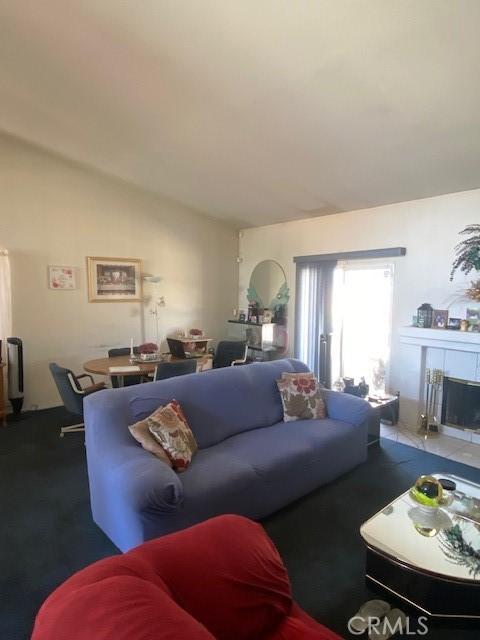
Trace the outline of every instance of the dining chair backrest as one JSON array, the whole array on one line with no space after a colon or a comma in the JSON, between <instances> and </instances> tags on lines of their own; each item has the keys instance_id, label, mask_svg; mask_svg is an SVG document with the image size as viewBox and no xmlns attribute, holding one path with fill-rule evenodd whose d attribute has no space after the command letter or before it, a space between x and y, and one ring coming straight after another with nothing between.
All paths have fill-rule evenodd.
<instances>
[{"instance_id":1,"label":"dining chair backrest","mask_svg":"<svg viewBox=\"0 0 480 640\"><path fill-rule=\"evenodd\" d=\"M112 348L108 350L108 358L130 355L130 347L122 347L120 348ZM125 376L123 382L123 386L129 386L141 383L143 378L140 376ZM113 388L118 388L119 384L117 376L112 376L111 383ZM133 350L135 355L139 355L139 347L134 345Z\"/></svg>"},{"instance_id":2,"label":"dining chair backrest","mask_svg":"<svg viewBox=\"0 0 480 640\"><path fill-rule=\"evenodd\" d=\"M218 343L213 362L213 368L218 368L229 367L236 361L241 361L243 364L246 360L247 350L247 345L246 341L222 341Z\"/></svg>"},{"instance_id":3,"label":"dining chair backrest","mask_svg":"<svg viewBox=\"0 0 480 640\"><path fill-rule=\"evenodd\" d=\"M176 362L163 362L158 364L156 368L154 380L156 381L178 376L195 373L197 368L197 360L192 358L191 359L187 359Z\"/></svg>"},{"instance_id":4,"label":"dining chair backrest","mask_svg":"<svg viewBox=\"0 0 480 640\"><path fill-rule=\"evenodd\" d=\"M130 347L122 347L120 348L112 348L108 350L108 357L116 357L120 356L129 355L130 353ZM134 345L133 350L135 355L138 355L139 351L139 347Z\"/></svg>"},{"instance_id":5,"label":"dining chair backrest","mask_svg":"<svg viewBox=\"0 0 480 640\"><path fill-rule=\"evenodd\" d=\"M68 411L79 416L83 416L83 398L84 394L80 385L74 373L70 370L60 366L56 363L50 363L49 368L62 400L65 407Z\"/></svg>"}]
</instances>

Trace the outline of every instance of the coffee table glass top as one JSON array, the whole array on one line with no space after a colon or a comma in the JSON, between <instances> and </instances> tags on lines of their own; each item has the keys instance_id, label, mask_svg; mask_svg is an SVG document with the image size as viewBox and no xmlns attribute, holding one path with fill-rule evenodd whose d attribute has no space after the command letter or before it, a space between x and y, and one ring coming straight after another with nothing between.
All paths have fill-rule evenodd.
<instances>
[{"instance_id":1,"label":"coffee table glass top","mask_svg":"<svg viewBox=\"0 0 480 640\"><path fill-rule=\"evenodd\" d=\"M412 567L437 575L470 582L480 582L480 485L452 475L435 473L434 477L452 480L456 485L453 501L450 506L433 511L414 505L407 491L363 524L360 529L361 535L369 547Z\"/></svg>"}]
</instances>

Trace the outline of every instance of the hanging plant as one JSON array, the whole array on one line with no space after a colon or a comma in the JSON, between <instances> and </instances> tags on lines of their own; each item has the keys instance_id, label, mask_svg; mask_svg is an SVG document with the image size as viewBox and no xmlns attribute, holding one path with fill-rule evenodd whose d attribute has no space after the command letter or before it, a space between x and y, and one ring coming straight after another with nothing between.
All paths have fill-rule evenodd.
<instances>
[{"instance_id":1,"label":"hanging plant","mask_svg":"<svg viewBox=\"0 0 480 640\"><path fill-rule=\"evenodd\" d=\"M468 226L458 234L471 236L456 245L454 249L456 256L451 269L450 280L453 280L454 274L458 269L467 276L473 269L480 271L480 224L473 224Z\"/></svg>"}]
</instances>

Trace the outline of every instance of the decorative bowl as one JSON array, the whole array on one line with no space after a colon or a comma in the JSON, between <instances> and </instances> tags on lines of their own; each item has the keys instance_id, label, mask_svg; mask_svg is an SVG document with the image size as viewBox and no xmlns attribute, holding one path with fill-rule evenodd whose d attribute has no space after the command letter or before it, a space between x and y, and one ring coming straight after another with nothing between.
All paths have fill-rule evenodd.
<instances>
[{"instance_id":1,"label":"decorative bowl","mask_svg":"<svg viewBox=\"0 0 480 640\"><path fill-rule=\"evenodd\" d=\"M443 496L443 487L437 478L429 475L421 475L416 481L414 486L410 489L409 494L410 497L417 505L429 508L437 508L442 504Z\"/></svg>"}]
</instances>

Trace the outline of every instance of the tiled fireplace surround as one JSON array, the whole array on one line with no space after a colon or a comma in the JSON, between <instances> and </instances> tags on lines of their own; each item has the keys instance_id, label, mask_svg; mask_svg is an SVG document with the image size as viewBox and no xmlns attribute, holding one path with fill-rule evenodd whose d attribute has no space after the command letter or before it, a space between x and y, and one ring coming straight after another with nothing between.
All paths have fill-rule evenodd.
<instances>
[{"instance_id":1,"label":"tiled fireplace surround","mask_svg":"<svg viewBox=\"0 0 480 640\"><path fill-rule=\"evenodd\" d=\"M402 402L403 422L414 428L417 423L419 415L424 409L425 369L441 369L445 376L480 382L480 333L475 333L436 329L424 329L412 327L400 328L401 354L402 364L404 368L403 385L401 392L404 402ZM441 424L440 430L447 435L469 442L480 444L480 433L474 433ZM436 410L436 416L440 421L441 415L442 394L440 389Z\"/></svg>"}]
</instances>

